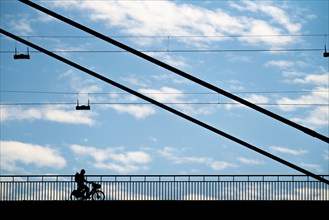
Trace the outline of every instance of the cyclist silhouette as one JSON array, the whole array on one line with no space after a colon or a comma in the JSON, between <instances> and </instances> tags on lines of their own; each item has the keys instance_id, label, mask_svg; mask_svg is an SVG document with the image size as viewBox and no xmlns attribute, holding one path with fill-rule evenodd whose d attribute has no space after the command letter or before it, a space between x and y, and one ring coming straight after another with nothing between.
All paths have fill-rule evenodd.
<instances>
[{"instance_id":1,"label":"cyclist silhouette","mask_svg":"<svg viewBox=\"0 0 329 220\"><path fill-rule=\"evenodd\" d=\"M80 191L85 191L86 194L85 194L88 198L90 189L87 185L84 184L88 182L85 177L85 170L83 169L81 169L80 173L78 173L77 172L75 181L77 182L77 189Z\"/></svg>"}]
</instances>

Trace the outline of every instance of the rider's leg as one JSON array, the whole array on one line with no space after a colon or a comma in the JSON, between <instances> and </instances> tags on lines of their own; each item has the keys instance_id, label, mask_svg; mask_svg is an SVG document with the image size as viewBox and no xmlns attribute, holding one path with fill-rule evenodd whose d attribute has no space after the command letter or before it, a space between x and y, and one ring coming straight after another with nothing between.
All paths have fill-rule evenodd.
<instances>
[{"instance_id":1,"label":"rider's leg","mask_svg":"<svg viewBox=\"0 0 329 220\"><path fill-rule=\"evenodd\" d=\"M90 196L89 193L90 190L88 186L86 185L84 185L84 188L86 197L89 197Z\"/></svg>"}]
</instances>

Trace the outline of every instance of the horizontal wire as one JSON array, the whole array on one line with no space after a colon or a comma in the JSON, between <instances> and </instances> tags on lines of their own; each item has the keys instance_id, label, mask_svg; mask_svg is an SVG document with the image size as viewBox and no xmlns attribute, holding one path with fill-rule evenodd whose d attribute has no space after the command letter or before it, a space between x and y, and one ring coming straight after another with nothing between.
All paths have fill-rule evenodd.
<instances>
[{"instance_id":1,"label":"horizontal wire","mask_svg":"<svg viewBox=\"0 0 329 220\"><path fill-rule=\"evenodd\" d=\"M110 35L107 37L116 38L167 38L165 39L172 38L257 38L278 37L325 37L328 35L323 33L319 33L317 34L262 34L252 35L254 34L247 35L249 34L241 35ZM27 38L96 38L98 37L87 35L21 35L18 37ZM0 35L1 38L3 36L1 35Z\"/></svg>"},{"instance_id":2,"label":"horizontal wire","mask_svg":"<svg viewBox=\"0 0 329 220\"><path fill-rule=\"evenodd\" d=\"M242 105L241 103L233 102L164 102L161 104L171 105L169 104L182 105L233 105ZM72 102L62 102L42 103L32 102L28 103L26 102L24 103L0 103L0 106L21 105L75 105L78 103ZM329 106L329 102L328 104L318 103L284 103L280 104L276 103L255 103L254 104L259 105L263 105L284 106ZM140 105L151 104L153 103L141 102L93 102L89 102L89 105L93 104L94 105Z\"/></svg>"},{"instance_id":3,"label":"horizontal wire","mask_svg":"<svg viewBox=\"0 0 329 220\"><path fill-rule=\"evenodd\" d=\"M68 92L48 91L41 91L21 90L0 90L0 93L16 93L37 94L88 94L92 95L92 94L96 95L109 94L107 95L114 94L121 94L130 95L130 93L124 92ZM329 91L327 90L319 90L315 91L311 90L282 90L280 91L246 91L234 92L234 91L231 93L238 94L250 94L271 93L311 93L309 92L316 93L324 93L324 92L328 93ZM144 94L154 94L152 95L159 94L193 94L200 95L205 94L203 95L211 94L215 94L217 95L219 93L211 92L148 92L146 93L141 93Z\"/></svg>"},{"instance_id":4,"label":"horizontal wire","mask_svg":"<svg viewBox=\"0 0 329 220\"><path fill-rule=\"evenodd\" d=\"M173 50L169 49L163 50L138 50L139 52L146 53L198 53L219 52L306 52L325 51L325 49L323 48L306 48L302 49L191 49ZM128 51L122 50L58 50L54 50L50 52L57 53L129 53ZM0 51L0 53L15 53L15 51ZM39 51L29 51L29 53L42 53Z\"/></svg>"},{"instance_id":5,"label":"horizontal wire","mask_svg":"<svg viewBox=\"0 0 329 220\"><path fill-rule=\"evenodd\" d=\"M168 40L175 38L256 38L279 37L326 37L328 34L282 34L278 35L164 35L160 36L152 35L138 35L130 36L126 35L108 36L114 38L165 38ZM143 52L145 53L149 52L158 53L165 53L169 52L176 53L183 53L190 52L194 53L199 52L289 52L312 51L325 51L325 48L306 48L276 49L175 49L171 49L167 48L167 49L158 50L154 49L146 50L139 50L139 52ZM128 52L124 50L54 50L50 52L57 53L109 53ZM60 35L44 35L46 36L38 35L30 36L20 36L27 38L96 38L95 36L91 36L67 35L68 36ZM0 51L0 53L13 53L16 51ZM40 51L28 51L33 53L37 53Z\"/></svg>"},{"instance_id":6,"label":"horizontal wire","mask_svg":"<svg viewBox=\"0 0 329 220\"><path fill-rule=\"evenodd\" d=\"M104 2L102 1L117 2L156 2L167 1L169 0L84 0L81 2L91 2L89 1L96 2ZM240 2L251 1L249 0L208 0L205 2L227 2L236 1ZM74 1L76 0L40 0L37 2L69 2ZM175 2L202 2L205 0L171 0L169 1ZM287 2L310 2L315 1L315 0L284 0ZM13 2L13 0L2 0L0 1L7 2ZM264 1L268 2L270 0L252 0L261 2ZM317 2L324 2L328 0L326 0L316 0Z\"/></svg>"}]
</instances>

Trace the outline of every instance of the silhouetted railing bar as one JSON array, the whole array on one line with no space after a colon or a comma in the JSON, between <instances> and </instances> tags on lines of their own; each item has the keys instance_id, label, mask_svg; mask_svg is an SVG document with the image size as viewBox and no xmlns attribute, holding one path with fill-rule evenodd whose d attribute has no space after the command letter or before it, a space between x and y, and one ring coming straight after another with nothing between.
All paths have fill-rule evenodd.
<instances>
[{"instance_id":1,"label":"silhouetted railing bar","mask_svg":"<svg viewBox=\"0 0 329 220\"><path fill-rule=\"evenodd\" d=\"M123 189L127 189L128 192L130 192L129 188L131 187L128 187L128 182L126 181L124 182L123 182L122 186L123 184ZM132 193L123 193L123 198L124 200L128 200L129 199L129 195Z\"/></svg>"},{"instance_id":2,"label":"silhouetted railing bar","mask_svg":"<svg viewBox=\"0 0 329 220\"><path fill-rule=\"evenodd\" d=\"M140 192L140 191L139 187L140 189L139 183L135 181L135 182L132 183L132 188L129 188L131 189L127 191L129 192L128 194L129 198L135 200L141 200L140 195L141 197ZM127 188L125 187L122 189L124 190ZM134 196L135 195L137 196Z\"/></svg>"},{"instance_id":3,"label":"silhouetted railing bar","mask_svg":"<svg viewBox=\"0 0 329 220\"><path fill-rule=\"evenodd\" d=\"M207 181L205 181L203 185L202 182L200 182L201 190L202 188L201 193L203 190L204 194L203 196L199 191L199 194L201 198L201 200L208 200L210 195L209 190L209 182Z\"/></svg>"},{"instance_id":4,"label":"silhouetted railing bar","mask_svg":"<svg viewBox=\"0 0 329 220\"><path fill-rule=\"evenodd\" d=\"M163 192L160 194L163 194L162 200L167 200L169 196L168 194L168 190L169 184L168 186L168 181L164 181L166 182L162 182L164 183L161 191Z\"/></svg>"},{"instance_id":5,"label":"silhouetted railing bar","mask_svg":"<svg viewBox=\"0 0 329 220\"><path fill-rule=\"evenodd\" d=\"M159 182L155 181L154 183L155 187L153 197L154 200L159 200L159 197L158 196L160 192L159 189Z\"/></svg>"},{"instance_id":6,"label":"silhouetted railing bar","mask_svg":"<svg viewBox=\"0 0 329 220\"><path fill-rule=\"evenodd\" d=\"M142 185L140 182L137 182L138 186L138 190L139 200L143 200L144 198L143 199L144 195L143 197L143 191L144 193L146 189L145 185L148 183Z\"/></svg>"},{"instance_id":7,"label":"silhouetted railing bar","mask_svg":"<svg viewBox=\"0 0 329 220\"><path fill-rule=\"evenodd\" d=\"M296 182L296 189L294 189L295 192L303 192L301 190L303 186L303 182ZM300 200L301 198L300 194L298 193L294 196L293 195L294 199L295 200Z\"/></svg>"},{"instance_id":8,"label":"silhouetted railing bar","mask_svg":"<svg viewBox=\"0 0 329 220\"><path fill-rule=\"evenodd\" d=\"M168 183L170 186L169 190L168 191L168 196L169 194L168 200L175 200L174 196L175 190L175 185L174 178L172 182L168 182Z\"/></svg>"},{"instance_id":9,"label":"silhouetted railing bar","mask_svg":"<svg viewBox=\"0 0 329 220\"><path fill-rule=\"evenodd\" d=\"M152 191L153 187L152 182L148 182L147 187L148 187L147 194L148 196L145 197L152 200L151 197L152 199Z\"/></svg>"},{"instance_id":10,"label":"silhouetted railing bar","mask_svg":"<svg viewBox=\"0 0 329 220\"><path fill-rule=\"evenodd\" d=\"M210 199L210 196L213 192L211 190L212 185L211 182L207 181L209 182L206 181L204 185L205 190L204 188L204 190L206 195L204 196L203 200L207 200Z\"/></svg>"},{"instance_id":11,"label":"silhouetted railing bar","mask_svg":"<svg viewBox=\"0 0 329 220\"><path fill-rule=\"evenodd\" d=\"M141 184L141 182L138 182L139 188L139 190L140 200L144 200L145 198L145 194L143 193L147 193L147 184L149 183L145 182L145 184Z\"/></svg>"},{"instance_id":12,"label":"silhouetted railing bar","mask_svg":"<svg viewBox=\"0 0 329 220\"><path fill-rule=\"evenodd\" d=\"M243 182L240 181L236 184L238 184L238 190L235 190L236 196L238 198L242 199L243 201L243 195L241 195L241 191L243 194L243 190L241 189L245 188L242 186L244 185Z\"/></svg>"},{"instance_id":13,"label":"silhouetted railing bar","mask_svg":"<svg viewBox=\"0 0 329 220\"><path fill-rule=\"evenodd\" d=\"M170 194L169 194L171 189L170 188L170 184L168 183L171 183L167 180L166 179L165 186L167 187L164 188L165 194L165 198L163 199L168 200L170 199Z\"/></svg>"},{"instance_id":14,"label":"silhouetted railing bar","mask_svg":"<svg viewBox=\"0 0 329 220\"><path fill-rule=\"evenodd\" d=\"M289 199L285 197L287 197L285 190L285 182L281 182L279 183L281 187L280 186L279 196L280 194L282 198L278 198L284 200Z\"/></svg>"},{"instance_id":15,"label":"silhouetted railing bar","mask_svg":"<svg viewBox=\"0 0 329 220\"><path fill-rule=\"evenodd\" d=\"M225 199L223 200L230 200L231 198L230 199L230 194L231 188L230 190L231 186L231 182L227 181L225 183L226 186L224 188L224 193Z\"/></svg>"},{"instance_id":16,"label":"silhouetted railing bar","mask_svg":"<svg viewBox=\"0 0 329 220\"><path fill-rule=\"evenodd\" d=\"M141 197L140 192L140 188L139 190L140 187L138 182L135 182L136 186L136 190L131 193L138 195L137 196L136 200L137 198L137 200L141 200L140 195Z\"/></svg>"}]
</instances>

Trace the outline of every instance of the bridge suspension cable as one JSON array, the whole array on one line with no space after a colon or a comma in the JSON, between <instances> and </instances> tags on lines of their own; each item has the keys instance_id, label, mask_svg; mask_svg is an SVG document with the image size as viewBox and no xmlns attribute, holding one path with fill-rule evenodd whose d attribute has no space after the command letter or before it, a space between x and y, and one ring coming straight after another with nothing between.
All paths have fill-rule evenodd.
<instances>
[{"instance_id":1,"label":"bridge suspension cable","mask_svg":"<svg viewBox=\"0 0 329 220\"><path fill-rule=\"evenodd\" d=\"M287 166L305 174L329 185L329 180L326 179L307 170L300 167L281 158L267 152L229 134L224 132L201 121L194 118L175 109L161 103L149 97L144 95L121 84L116 82L80 65L69 60L63 57L53 53L41 47L23 39L0 28L0 33L4 34L9 37L16 40L44 53L49 56L54 58L75 68L80 70L105 82L134 95L144 100L154 104L161 108L181 117L198 125L219 135L229 139L252 150L257 152Z\"/></svg>"},{"instance_id":2,"label":"bridge suspension cable","mask_svg":"<svg viewBox=\"0 0 329 220\"><path fill-rule=\"evenodd\" d=\"M148 55L126 45L91 29L78 23L63 16L41 6L28 0L18 0L21 2L29 6L47 14L81 30L107 42L120 48L131 53L148 61L162 67L187 79L196 83L225 96L246 106L264 114L284 123L301 131L307 134L323 141L329 144L329 138L309 128L303 126L285 118L261 107L254 104L233 94L228 92L213 85L189 74L172 66L154 58L149 56Z\"/></svg>"}]
</instances>

